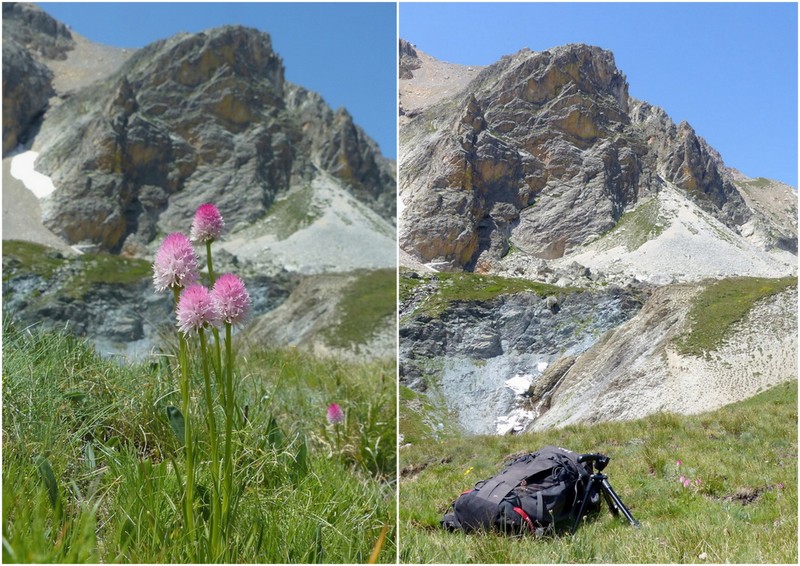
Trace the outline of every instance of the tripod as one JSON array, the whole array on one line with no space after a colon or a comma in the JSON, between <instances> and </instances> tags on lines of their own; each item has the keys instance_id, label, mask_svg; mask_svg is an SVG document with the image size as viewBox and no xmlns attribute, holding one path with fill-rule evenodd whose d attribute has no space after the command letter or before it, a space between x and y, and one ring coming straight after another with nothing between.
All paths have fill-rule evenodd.
<instances>
[{"instance_id":1,"label":"tripod","mask_svg":"<svg viewBox=\"0 0 800 566\"><path fill-rule=\"evenodd\" d=\"M607 455L594 454L583 454L578 457L578 463L589 462L589 469L593 472L589 479L579 511L572 528L572 535L576 532L579 523L586 509L587 502L591 500L598 491L603 494L609 509L613 516L617 516L620 510L632 526L639 527L638 523L613 489L608 480L608 476L600 472L607 466L610 459ZM594 467L598 469L594 473Z\"/></svg>"}]
</instances>

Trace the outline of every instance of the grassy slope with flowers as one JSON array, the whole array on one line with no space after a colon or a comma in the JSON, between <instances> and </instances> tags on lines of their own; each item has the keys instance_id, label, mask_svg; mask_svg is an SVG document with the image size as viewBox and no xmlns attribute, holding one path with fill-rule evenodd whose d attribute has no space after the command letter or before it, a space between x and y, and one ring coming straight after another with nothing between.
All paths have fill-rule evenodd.
<instances>
[{"instance_id":1,"label":"grassy slope with flowers","mask_svg":"<svg viewBox=\"0 0 800 566\"><path fill-rule=\"evenodd\" d=\"M761 562L798 563L797 470L797 381L777 386L748 400L709 413L691 416L659 414L637 421L572 426L538 433L510 436L463 437L413 422L420 415L404 414L400 427L410 445L401 448L400 513L400 562L425 563L537 563L588 562L645 563ZM488 533L472 535L446 533L439 528L439 520L459 493L472 487L476 481L494 475L509 455L533 451L549 443L580 451L598 451L613 457L605 471L612 485L642 526L636 530L622 519L612 517L605 506L598 517L583 524L574 537L514 538ZM691 484L684 487L681 476Z\"/></svg>"},{"instance_id":2,"label":"grassy slope with flowers","mask_svg":"<svg viewBox=\"0 0 800 566\"><path fill-rule=\"evenodd\" d=\"M180 406L174 348L156 363L125 366L99 358L86 343L68 335L30 331L5 322L3 334L3 562L183 562L189 554L181 528L180 488L172 465L182 466L181 445L166 416L167 406ZM394 530L395 410L394 363L350 364L312 358L294 351L264 351L238 363L237 405L247 408L248 421L234 438L237 457L236 485L244 488L233 522L229 559L233 562L366 562L385 524L389 527L378 561L395 562ZM328 403L338 401L346 414L338 432L325 420ZM203 441L204 425L196 421L195 437ZM191 372L201 380L200 367ZM200 474L199 484L209 482Z\"/></svg>"}]
</instances>

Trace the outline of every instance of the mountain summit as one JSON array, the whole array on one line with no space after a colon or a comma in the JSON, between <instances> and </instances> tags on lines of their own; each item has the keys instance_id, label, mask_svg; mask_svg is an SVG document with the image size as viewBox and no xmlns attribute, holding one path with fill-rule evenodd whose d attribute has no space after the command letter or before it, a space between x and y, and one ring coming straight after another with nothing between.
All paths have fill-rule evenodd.
<instances>
[{"instance_id":1,"label":"mountain summit","mask_svg":"<svg viewBox=\"0 0 800 566\"><path fill-rule=\"evenodd\" d=\"M523 50L482 69L437 61L414 46L401 41L400 79L399 236L401 249L400 380L407 390L401 412L434 422L436 411L454 415L462 434L506 434L607 419L632 419L656 412L696 413L739 400L797 376L797 190L765 178L751 179L724 164L720 155L685 122L675 124L663 110L630 96L627 80L610 51L587 45L567 45L540 52Z\"/></svg>"},{"instance_id":2,"label":"mountain summit","mask_svg":"<svg viewBox=\"0 0 800 566\"><path fill-rule=\"evenodd\" d=\"M663 110L629 96L626 76L616 67L612 52L578 43L539 52L523 50L484 69L456 94L439 98L433 92L431 105L418 99L416 108L403 107L406 119L401 130L399 193L401 202L400 248L422 261L472 271L503 272L505 257L517 251L532 259L554 260L577 253L585 246L620 227L624 216L669 190L724 232L733 243L729 253L735 256L742 250L764 255L765 272L788 271L786 265L796 261L797 244L796 205L784 197L790 210L779 219L750 198L753 181L734 173L688 123L675 124ZM405 52L407 79L401 79L401 103L405 92L420 90L415 83L425 74L427 56ZM638 245L656 237L657 227L665 228L671 220L656 212L652 220L654 228ZM771 192L790 195L790 188L769 182Z\"/></svg>"},{"instance_id":3,"label":"mountain summit","mask_svg":"<svg viewBox=\"0 0 800 566\"><path fill-rule=\"evenodd\" d=\"M348 285L356 285L367 272L396 266L396 196L395 163L385 158L345 108L331 109L320 95L285 80L284 64L267 33L235 24L190 34L179 34L132 51L92 43L30 4L4 4L4 239L31 241L60 249L67 264L79 252L101 252L149 260L164 234L188 228L199 204L216 203L226 221L226 232L215 247L217 269L233 269L249 278L256 301L256 317L278 306L305 277L355 272L314 298L333 309L328 321L338 325L337 303ZM63 327L63 319L105 308L106 304L62 309L61 289L51 281L41 281L43 292L35 301L10 302L23 309L22 318L51 321ZM150 286L133 288L108 319L130 321L119 325L122 345L146 339L152 329L143 324L142 308ZM27 290L14 286L29 274L22 267L4 283L4 296L23 297ZM76 325L79 332L105 340L109 332L83 319ZM387 317L380 340L388 344L379 354L389 356L395 352L383 335L391 330L393 318ZM293 336L310 344L320 336Z\"/></svg>"}]
</instances>

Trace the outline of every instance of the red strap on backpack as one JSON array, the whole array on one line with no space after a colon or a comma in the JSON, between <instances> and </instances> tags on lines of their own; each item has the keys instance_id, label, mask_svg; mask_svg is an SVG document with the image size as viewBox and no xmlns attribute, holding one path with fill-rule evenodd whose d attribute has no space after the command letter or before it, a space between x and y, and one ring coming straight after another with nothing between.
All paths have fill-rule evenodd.
<instances>
[{"instance_id":1,"label":"red strap on backpack","mask_svg":"<svg viewBox=\"0 0 800 566\"><path fill-rule=\"evenodd\" d=\"M536 529L534 524L526 512L520 507L513 507L513 510L519 514L523 519L531 530L531 532L535 532Z\"/></svg>"}]
</instances>

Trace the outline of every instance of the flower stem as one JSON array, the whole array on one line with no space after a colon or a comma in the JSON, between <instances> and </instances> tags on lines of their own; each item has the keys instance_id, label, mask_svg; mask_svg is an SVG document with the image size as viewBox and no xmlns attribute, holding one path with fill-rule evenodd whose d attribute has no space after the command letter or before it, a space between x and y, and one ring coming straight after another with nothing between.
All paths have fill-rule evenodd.
<instances>
[{"instance_id":1,"label":"flower stem","mask_svg":"<svg viewBox=\"0 0 800 566\"><path fill-rule=\"evenodd\" d=\"M218 385L222 388L223 383L221 375L221 352L219 331L216 327L212 327L212 331L215 341L215 374L217 378ZM207 240L206 243L207 261L207 265L209 277L209 289L212 288L215 282L215 277L213 268L211 248L211 240Z\"/></svg>"},{"instance_id":2,"label":"flower stem","mask_svg":"<svg viewBox=\"0 0 800 566\"><path fill-rule=\"evenodd\" d=\"M212 561L217 561L220 542L221 503L219 499L220 490L219 477L219 467L218 438L216 428L216 420L214 412L214 405L211 386L206 335L203 328L199 328L205 387L205 396L210 439L212 465L211 473L214 490L212 501L211 546L211 553Z\"/></svg>"},{"instance_id":3,"label":"flower stem","mask_svg":"<svg viewBox=\"0 0 800 566\"><path fill-rule=\"evenodd\" d=\"M189 536L189 560L194 562L194 470L192 432L190 412L190 398L189 373L186 342L183 335L179 330L178 334L180 349L179 358L181 370L180 384L182 400L182 412L184 420L184 446L186 457L186 482L185 505L185 516L187 532ZM176 304L180 301L180 288L173 287Z\"/></svg>"},{"instance_id":4,"label":"flower stem","mask_svg":"<svg viewBox=\"0 0 800 566\"><path fill-rule=\"evenodd\" d=\"M233 462L232 457L232 431L234 406L233 383L233 360L231 340L232 328L231 323L225 323L226 375L224 398L225 402L225 438L223 503L223 521L226 533L230 525L230 511L232 503Z\"/></svg>"}]
</instances>

